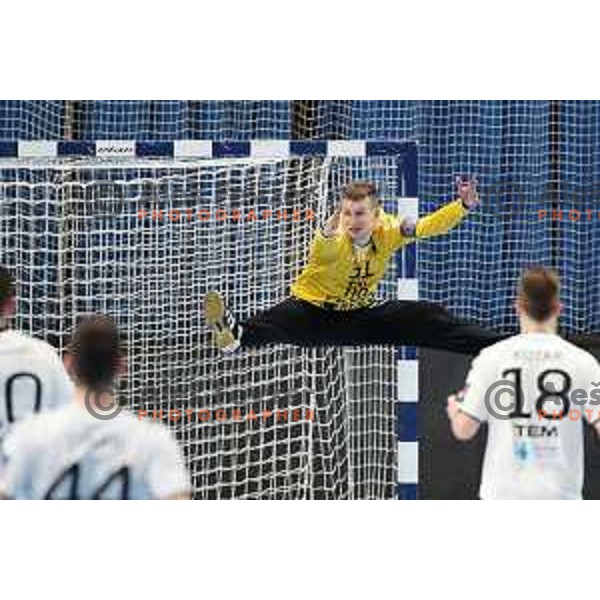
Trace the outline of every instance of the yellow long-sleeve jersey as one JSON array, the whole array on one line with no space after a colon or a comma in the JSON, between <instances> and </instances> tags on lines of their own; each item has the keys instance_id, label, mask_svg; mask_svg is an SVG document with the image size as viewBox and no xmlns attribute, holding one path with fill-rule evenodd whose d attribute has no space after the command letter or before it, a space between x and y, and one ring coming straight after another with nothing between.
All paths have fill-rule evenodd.
<instances>
[{"instance_id":1,"label":"yellow long-sleeve jersey","mask_svg":"<svg viewBox=\"0 0 600 600\"><path fill-rule=\"evenodd\" d=\"M460 223L468 212L463 206L462 201L458 199L447 204L436 211L418 220L414 237L404 236L400 228L401 222L397 216L382 213L372 234L369 246L365 249L358 250L354 247L350 236L346 234L326 238L319 230L313 239L307 264L291 286L291 292L293 296L319 306L324 306L338 310L351 310L366 307L372 304L377 286L384 275L388 264L395 251L412 241L445 233Z\"/></svg>"}]
</instances>

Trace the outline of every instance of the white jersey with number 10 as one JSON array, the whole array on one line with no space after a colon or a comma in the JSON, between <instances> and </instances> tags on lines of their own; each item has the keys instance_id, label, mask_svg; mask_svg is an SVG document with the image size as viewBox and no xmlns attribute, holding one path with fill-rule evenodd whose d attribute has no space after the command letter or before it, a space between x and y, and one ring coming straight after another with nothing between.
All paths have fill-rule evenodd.
<instances>
[{"instance_id":1,"label":"white jersey with number 10","mask_svg":"<svg viewBox=\"0 0 600 600\"><path fill-rule=\"evenodd\" d=\"M59 357L53 348L46 343L13 330L0 331L0 443L14 424L35 413L63 406L73 400L73 385L67 374Z\"/></svg>"}]
</instances>

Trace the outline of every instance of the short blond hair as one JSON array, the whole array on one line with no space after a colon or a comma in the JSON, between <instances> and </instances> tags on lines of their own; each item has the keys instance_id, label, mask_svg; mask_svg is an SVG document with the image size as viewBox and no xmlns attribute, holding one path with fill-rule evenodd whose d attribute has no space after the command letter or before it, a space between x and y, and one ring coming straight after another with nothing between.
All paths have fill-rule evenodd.
<instances>
[{"instance_id":1,"label":"short blond hair","mask_svg":"<svg viewBox=\"0 0 600 600\"><path fill-rule=\"evenodd\" d=\"M371 207L374 210L379 210L380 206L377 194L377 189L374 183L366 181L356 181L345 186L342 191L341 200L346 200L354 202L359 202L369 198Z\"/></svg>"}]
</instances>

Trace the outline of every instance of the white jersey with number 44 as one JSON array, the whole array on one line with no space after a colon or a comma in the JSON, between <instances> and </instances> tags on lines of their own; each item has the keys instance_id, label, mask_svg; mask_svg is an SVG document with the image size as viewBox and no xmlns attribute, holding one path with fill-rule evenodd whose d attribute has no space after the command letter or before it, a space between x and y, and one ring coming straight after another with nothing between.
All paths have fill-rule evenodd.
<instances>
[{"instance_id":1,"label":"white jersey with number 44","mask_svg":"<svg viewBox=\"0 0 600 600\"><path fill-rule=\"evenodd\" d=\"M4 466L0 492L8 498L21 499L162 499L189 493L190 487L188 474L176 442L167 428L161 424L140 421L125 410L110 420L100 420L88 412L85 407L73 404L64 408L37 416L15 426L5 440L0 458Z\"/></svg>"},{"instance_id":2,"label":"white jersey with number 44","mask_svg":"<svg viewBox=\"0 0 600 600\"><path fill-rule=\"evenodd\" d=\"M581 499L583 480L583 418L594 423L600 416L600 366L593 356L554 334L522 333L484 349L473 362L460 408L465 413L488 424L488 435L479 497L485 499Z\"/></svg>"},{"instance_id":3,"label":"white jersey with number 44","mask_svg":"<svg viewBox=\"0 0 600 600\"><path fill-rule=\"evenodd\" d=\"M35 413L59 407L71 402L73 397L73 385L64 368L62 362L54 349L47 343L30 337L14 330L0 331L0 444L14 423L18 422Z\"/></svg>"}]
</instances>

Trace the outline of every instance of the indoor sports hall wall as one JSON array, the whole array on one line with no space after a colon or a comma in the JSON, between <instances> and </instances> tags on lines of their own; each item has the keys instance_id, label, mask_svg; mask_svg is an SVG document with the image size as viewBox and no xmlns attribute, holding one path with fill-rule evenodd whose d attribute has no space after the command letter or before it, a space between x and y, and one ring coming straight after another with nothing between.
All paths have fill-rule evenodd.
<instances>
[{"instance_id":1,"label":"indoor sports hall wall","mask_svg":"<svg viewBox=\"0 0 600 600\"><path fill-rule=\"evenodd\" d=\"M292 104L288 101L86 101L76 102L54 101L0 101L0 139L118 139L158 140L189 139L230 139L291 138Z\"/></svg>"}]
</instances>

